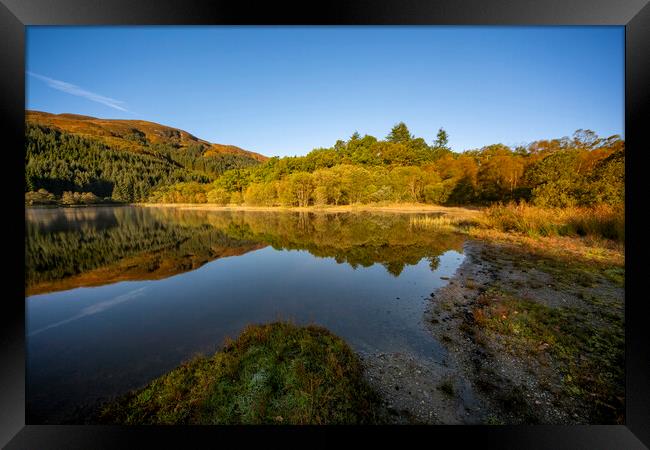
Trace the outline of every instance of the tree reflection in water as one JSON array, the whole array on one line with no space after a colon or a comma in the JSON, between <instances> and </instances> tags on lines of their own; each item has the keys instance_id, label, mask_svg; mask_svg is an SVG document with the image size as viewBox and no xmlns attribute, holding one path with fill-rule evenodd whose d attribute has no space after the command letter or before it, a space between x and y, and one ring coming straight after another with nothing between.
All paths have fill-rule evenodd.
<instances>
[{"instance_id":1,"label":"tree reflection in water","mask_svg":"<svg viewBox=\"0 0 650 450\"><path fill-rule=\"evenodd\" d=\"M438 267L438 256L448 250L462 250L462 235L448 231L414 230L409 219L419 214L278 212L185 210L173 208L98 207L73 209L28 209L26 213L26 293L30 295L87 286L94 286L127 280L161 279L197 268L217 258L240 255L269 245L278 250L305 250L317 257L332 258L355 268L381 264L391 275L398 276L406 265L414 265L426 257L433 271Z\"/></svg>"}]
</instances>

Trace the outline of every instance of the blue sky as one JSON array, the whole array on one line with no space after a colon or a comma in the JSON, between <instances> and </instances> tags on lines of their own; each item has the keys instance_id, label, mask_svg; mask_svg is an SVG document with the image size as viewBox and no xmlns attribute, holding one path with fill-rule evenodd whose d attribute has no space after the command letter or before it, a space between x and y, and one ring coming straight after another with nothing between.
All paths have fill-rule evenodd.
<instances>
[{"instance_id":1,"label":"blue sky","mask_svg":"<svg viewBox=\"0 0 650 450\"><path fill-rule=\"evenodd\" d=\"M26 34L26 108L56 113L68 112L105 118L142 119L180 128L208 141L235 145L270 156L300 155L318 147L331 147L337 139L346 139L355 131L384 138L394 124L403 120L413 133L431 143L440 127L447 129L452 150L461 151L495 143L515 145L539 139L567 136L580 128L590 129L602 136L624 133L624 27L218 27L29 27Z\"/></svg>"}]
</instances>

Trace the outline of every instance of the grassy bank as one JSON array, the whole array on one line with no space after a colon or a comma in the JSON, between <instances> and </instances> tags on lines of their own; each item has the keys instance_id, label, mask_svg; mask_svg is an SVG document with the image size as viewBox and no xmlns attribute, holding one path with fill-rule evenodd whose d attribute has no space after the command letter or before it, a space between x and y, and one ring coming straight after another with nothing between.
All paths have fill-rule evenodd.
<instances>
[{"instance_id":1,"label":"grassy bank","mask_svg":"<svg viewBox=\"0 0 650 450\"><path fill-rule=\"evenodd\" d=\"M600 239L610 240L619 243L625 243L625 223L624 208L601 205L594 207L542 208L522 203L518 204L513 203L505 205L499 204L480 209L480 214L469 214L461 208L440 210L447 215L440 217L429 217L415 218L414 223L422 228L432 228L450 226L468 227L516 234L535 238L540 237L579 237L593 240Z\"/></svg>"},{"instance_id":2,"label":"grassy bank","mask_svg":"<svg viewBox=\"0 0 650 450\"><path fill-rule=\"evenodd\" d=\"M577 258L584 262L616 267L624 267L625 222L624 207L617 208L605 205L591 208L543 208L522 204L510 204L506 205L495 205L465 214L450 210L438 217L411 217L411 229L419 231L454 230L463 232L474 238L491 242L517 245L534 254L550 256L566 260Z\"/></svg>"},{"instance_id":3,"label":"grassy bank","mask_svg":"<svg viewBox=\"0 0 650 450\"><path fill-rule=\"evenodd\" d=\"M140 203L139 206L152 207L167 207L200 210L249 211L269 211L320 212L360 212L365 211L419 213L444 213L443 217L431 217L417 218L412 225L423 229L444 226L461 226L495 230L507 233L514 233L534 237L576 237L601 238L623 243L625 239L625 231L624 208L605 205L592 207L543 208L521 203L499 204L487 207L454 207L416 203L378 203L332 206L280 207L236 205L221 206L212 204L180 203Z\"/></svg>"},{"instance_id":4,"label":"grassy bank","mask_svg":"<svg viewBox=\"0 0 650 450\"><path fill-rule=\"evenodd\" d=\"M540 236L547 237L559 236L601 238L623 243L625 239L625 227L624 208L601 205L594 207L543 208L531 206L523 204L510 204L506 206L499 205L486 208L480 218L480 224L486 227L505 232L514 232L534 237Z\"/></svg>"},{"instance_id":5,"label":"grassy bank","mask_svg":"<svg viewBox=\"0 0 650 450\"><path fill-rule=\"evenodd\" d=\"M221 351L210 357L197 357L152 382L144 388L130 393L103 408L100 419L102 423L125 424L356 424L374 421L376 396L362 379L363 370L357 357L344 341L323 328L315 326L298 327L287 323L248 326L236 340L228 342Z\"/></svg>"}]
</instances>

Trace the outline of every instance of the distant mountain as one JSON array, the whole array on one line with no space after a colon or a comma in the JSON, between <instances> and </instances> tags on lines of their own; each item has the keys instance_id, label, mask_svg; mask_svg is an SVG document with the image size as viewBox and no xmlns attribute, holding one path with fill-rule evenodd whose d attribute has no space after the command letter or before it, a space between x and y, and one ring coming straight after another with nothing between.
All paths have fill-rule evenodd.
<instances>
[{"instance_id":1,"label":"distant mountain","mask_svg":"<svg viewBox=\"0 0 650 450\"><path fill-rule=\"evenodd\" d=\"M203 147L203 156L212 156L220 154L231 154L245 156L260 162L266 161L269 157L231 145L212 143L196 137L186 131L152 122L137 120L103 119L87 116L67 113L59 114L27 110L26 115L27 123L56 129L65 132L99 139L112 148L146 152L146 146L153 144L166 144L178 148L189 147L193 145Z\"/></svg>"}]
</instances>

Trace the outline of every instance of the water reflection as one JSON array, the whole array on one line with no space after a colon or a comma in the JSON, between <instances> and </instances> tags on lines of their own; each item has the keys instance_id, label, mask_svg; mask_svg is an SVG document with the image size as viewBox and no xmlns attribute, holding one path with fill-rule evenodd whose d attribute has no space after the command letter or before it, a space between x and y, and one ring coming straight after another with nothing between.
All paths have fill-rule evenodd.
<instances>
[{"instance_id":1,"label":"water reflection","mask_svg":"<svg viewBox=\"0 0 650 450\"><path fill-rule=\"evenodd\" d=\"M226 336L235 337L245 325L281 319L326 326L362 352L413 352L427 358L443 359L443 349L422 326L423 314L429 294L444 283L441 277L451 277L462 260L462 236L447 232L414 230L408 214L317 214L189 211L157 208L121 207L117 208L89 208L72 213L67 210L28 210L26 223L27 297L27 406L29 423L59 423L79 420L79 407L145 384L196 353L216 352Z\"/></svg>"},{"instance_id":2,"label":"water reflection","mask_svg":"<svg viewBox=\"0 0 650 450\"><path fill-rule=\"evenodd\" d=\"M438 255L449 249L461 250L462 237L453 233L423 233L412 230L410 219L413 215L377 214L353 214L287 213L232 211L222 212L151 208L115 207L72 209L29 209L26 218L26 291L30 295L87 286L94 286L127 280L159 279L197 268L209 261L226 256L240 255L269 245L278 250L303 249L318 257L334 257L337 262L366 268L379 262L391 274L398 276L406 265L415 265L423 258L429 259L432 269L436 268Z\"/></svg>"}]
</instances>

